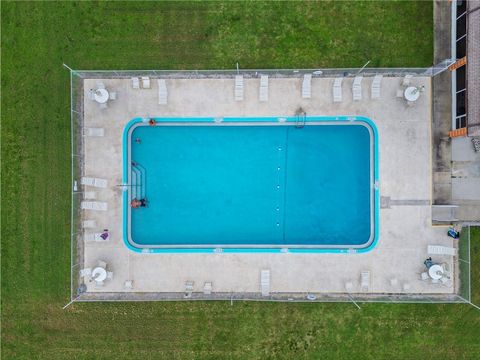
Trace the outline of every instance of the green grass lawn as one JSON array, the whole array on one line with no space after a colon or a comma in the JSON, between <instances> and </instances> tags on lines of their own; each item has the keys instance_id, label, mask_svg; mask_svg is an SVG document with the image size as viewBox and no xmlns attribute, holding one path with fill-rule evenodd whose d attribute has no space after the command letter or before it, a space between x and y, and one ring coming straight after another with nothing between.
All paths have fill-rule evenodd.
<instances>
[{"instance_id":1,"label":"green grass lawn","mask_svg":"<svg viewBox=\"0 0 480 360\"><path fill-rule=\"evenodd\" d=\"M63 311L62 306L69 300L70 164L69 73L61 66L64 62L75 68L92 69L200 69L233 68L238 60L242 68L283 68L360 67L369 59L372 66L430 66L432 61L432 3L428 2L210 3L77 3L3 2L1 11L2 129L1 165L2 223L2 359L121 359L125 358L208 359L428 359L473 359L479 355L480 312L466 305L415 305L365 304L360 311L350 304L224 303L118 303L76 304ZM479 277L480 232L476 230L472 248L476 255L475 278ZM475 297L478 302L480 285L476 279Z\"/></svg>"}]
</instances>

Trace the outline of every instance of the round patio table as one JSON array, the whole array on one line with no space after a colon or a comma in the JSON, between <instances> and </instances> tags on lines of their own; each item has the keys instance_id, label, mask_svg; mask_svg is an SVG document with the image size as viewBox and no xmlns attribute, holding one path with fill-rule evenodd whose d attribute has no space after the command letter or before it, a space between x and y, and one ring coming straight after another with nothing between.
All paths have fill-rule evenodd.
<instances>
[{"instance_id":1,"label":"round patio table","mask_svg":"<svg viewBox=\"0 0 480 360\"><path fill-rule=\"evenodd\" d=\"M109 98L109 94L107 90L105 89L98 89L94 91L94 100L99 103L105 103L107 102Z\"/></svg>"},{"instance_id":2,"label":"round patio table","mask_svg":"<svg viewBox=\"0 0 480 360\"><path fill-rule=\"evenodd\" d=\"M430 267L428 271L429 275L432 279L437 280L441 279L443 275L443 269L440 265L436 264Z\"/></svg>"},{"instance_id":3,"label":"round patio table","mask_svg":"<svg viewBox=\"0 0 480 360\"><path fill-rule=\"evenodd\" d=\"M107 275L106 269L105 269L101 267L96 267L92 272L92 279L98 282L104 281L106 279Z\"/></svg>"},{"instance_id":4,"label":"round patio table","mask_svg":"<svg viewBox=\"0 0 480 360\"><path fill-rule=\"evenodd\" d=\"M407 87L404 92L404 98L408 101L414 102L418 99L420 95L420 91L417 87L411 86L409 87Z\"/></svg>"}]
</instances>

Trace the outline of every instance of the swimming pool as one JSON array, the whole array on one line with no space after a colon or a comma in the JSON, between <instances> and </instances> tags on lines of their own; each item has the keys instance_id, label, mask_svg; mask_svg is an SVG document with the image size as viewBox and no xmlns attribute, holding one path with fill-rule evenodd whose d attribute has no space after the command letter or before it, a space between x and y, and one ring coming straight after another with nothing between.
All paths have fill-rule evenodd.
<instances>
[{"instance_id":1,"label":"swimming pool","mask_svg":"<svg viewBox=\"0 0 480 360\"><path fill-rule=\"evenodd\" d=\"M376 128L372 121L363 117L308 117L299 121L296 117L267 118L156 118L154 127L140 118L132 119L124 129L123 204L124 241L131 250L146 252L237 252L241 251L270 252L362 252L372 249L378 239L378 142ZM146 207L131 208L133 199L146 199Z\"/></svg>"}]
</instances>

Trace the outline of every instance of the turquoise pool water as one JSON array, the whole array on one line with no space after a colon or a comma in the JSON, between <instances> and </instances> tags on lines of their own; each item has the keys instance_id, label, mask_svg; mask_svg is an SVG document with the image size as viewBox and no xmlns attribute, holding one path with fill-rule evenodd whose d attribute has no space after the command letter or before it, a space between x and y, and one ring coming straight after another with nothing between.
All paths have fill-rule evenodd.
<instances>
[{"instance_id":1,"label":"turquoise pool water","mask_svg":"<svg viewBox=\"0 0 480 360\"><path fill-rule=\"evenodd\" d=\"M124 227L127 245L135 249L230 249L254 251L264 249L360 249L370 247L375 239L376 169L375 148L375 133L370 122L319 118L309 118L303 127L295 127L295 118L224 119L220 124L211 119L158 119L156 126L150 126L139 119L134 120L126 127L124 139L125 151L124 182L127 190L124 195ZM130 203L133 198L147 198L147 207L131 208Z\"/></svg>"}]
</instances>

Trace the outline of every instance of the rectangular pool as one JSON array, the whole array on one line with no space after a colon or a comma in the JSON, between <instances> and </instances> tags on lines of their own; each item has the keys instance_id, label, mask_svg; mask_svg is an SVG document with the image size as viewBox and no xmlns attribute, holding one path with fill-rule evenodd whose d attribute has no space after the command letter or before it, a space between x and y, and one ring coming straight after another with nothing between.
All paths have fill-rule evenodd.
<instances>
[{"instance_id":1,"label":"rectangular pool","mask_svg":"<svg viewBox=\"0 0 480 360\"><path fill-rule=\"evenodd\" d=\"M336 118L308 117L304 124L294 118L241 118L221 119L157 118L154 126L139 119L132 120L124 131L124 233L126 245L137 251L291 251L333 250L353 251L371 248L376 239L376 204L378 200L376 158L376 132L372 121L364 118ZM146 199L146 207L132 208L132 200Z\"/></svg>"}]
</instances>

